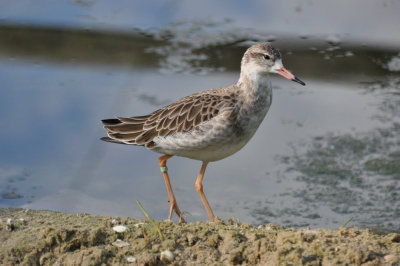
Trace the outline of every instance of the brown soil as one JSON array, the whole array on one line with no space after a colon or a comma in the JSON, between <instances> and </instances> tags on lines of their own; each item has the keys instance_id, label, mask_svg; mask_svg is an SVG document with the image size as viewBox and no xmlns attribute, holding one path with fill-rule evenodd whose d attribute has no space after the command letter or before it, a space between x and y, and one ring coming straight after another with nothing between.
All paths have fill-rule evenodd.
<instances>
[{"instance_id":1,"label":"brown soil","mask_svg":"<svg viewBox=\"0 0 400 266\"><path fill-rule=\"evenodd\" d=\"M198 222L186 224L177 224L165 221L156 222L166 238L162 241L154 226L142 220L84 214L68 214L50 211L42 211L18 209L0 209L0 265L22 264L27 265L205 265L336 265L400 265L400 237L399 233L377 234L368 229L341 228L337 230L317 229L303 229L297 230L269 224L270 225L256 227L229 220L225 222ZM112 227L119 224L126 225L127 231L120 233L115 232ZM160 253L169 249L175 257L170 260Z\"/></svg>"}]
</instances>

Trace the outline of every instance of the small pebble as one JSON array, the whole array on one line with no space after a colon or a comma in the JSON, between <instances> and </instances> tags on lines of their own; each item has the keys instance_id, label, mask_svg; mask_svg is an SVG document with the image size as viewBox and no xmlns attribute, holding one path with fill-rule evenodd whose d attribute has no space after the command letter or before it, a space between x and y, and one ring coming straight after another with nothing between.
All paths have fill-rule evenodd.
<instances>
[{"instance_id":1,"label":"small pebble","mask_svg":"<svg viewBox=\"0 0 400 266\"><path fill-rule=\"evenodd\" d=\"M274 230L274 226L271 224L267 224L265 227L266 230Z\"/></svg>"},{"instance_id":2,"label":"small pebble","mask_svg":"<svg viewBox=\"0 0 400 266\"><path fill-rule=\"evenodd\" d=\"M121 233L127 230L127 227L122 225L116 225L118 226L114 226L112 229L117 232L120 233Z\"/></svg>"},{"instance_id":3,"label":"small pebble","mask_svg":"<svg viewBox=\"0 0 400 266\"><path fill-rule=\"evenodd\" d=\"M161 252L160 260L164 262L170 262L174 260L174 255L171 251L167 249L167 250Z\"/></svg>"},{"instance_id":4,"label":"small pebble","mask_svg":"<svg viewBox=\"0 0 400 266\"><path fill-rule=\"evenodd\" d=\"M128 256L127 258L127 262L130 263L135 263L136 262L136 258L132 256Z\"/></svg>"},{"instance_id":5,"label":"small pebble","mask_svg":"<svg viewBox=\"0 0 400 266\"><path fill-rule=\"evenodd\" d=\"M113 245L120 248L128 246L129 246L131 245L127 242L120 240L122 239L117 239L116 241L111 244Z\"/></svg>"},{"instance_id":6,"label":"small pebble","mask_svg":"<svg viewBox=\"0 0 400 266\"><path fill-rule=\"evenodd\" d=\"M133 225L138 228L142 226L143 225L145 224L143 222L139 222L141 223L137 223Z\"/></svg>"},{"instance_id":7,"label":"small pebble","mask_svg":"<svg viewBox=\"0 0 400 266\"><path fill-rule=\"evenodd\" d=\"M14 220L12 218L8 218L7 221L7 222L6 226L7 230L12 231L15 229Z\"/></svg>"}]
</instances>

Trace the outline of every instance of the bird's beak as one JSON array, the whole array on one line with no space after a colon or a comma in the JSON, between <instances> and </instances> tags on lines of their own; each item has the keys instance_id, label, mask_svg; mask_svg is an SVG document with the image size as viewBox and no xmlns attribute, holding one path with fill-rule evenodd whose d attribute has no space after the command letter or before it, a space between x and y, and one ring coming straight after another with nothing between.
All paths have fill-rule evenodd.
<instances>
[{"instance_id":1,"label":"bird's beak","mask_svg":"<svg viewBox=\"0 0 400 266\"><path fill-rule=\"evenodd\" d=\"M277 73L282 76L288 79L298 83L304 86L305 86L305 83L298 78L287 70L285 67L281 67L278 71Z\"/></svg>"}]
</instances>

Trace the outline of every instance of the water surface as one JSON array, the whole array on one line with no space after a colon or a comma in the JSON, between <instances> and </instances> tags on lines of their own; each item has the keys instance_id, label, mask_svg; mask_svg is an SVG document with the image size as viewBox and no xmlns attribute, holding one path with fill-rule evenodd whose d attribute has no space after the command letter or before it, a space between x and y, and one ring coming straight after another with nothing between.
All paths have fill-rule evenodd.
<instances>
[{"instance_id":1,"label":"water surface","mask_svg":"<svg viewBox=\"0 0 400 266\"><path fill-rule=\"evenodd\" d=\"M376 227L400 231L400 92L400 61L397 29L399 5L394 1L363 1L363 12L354 12L355 7L339 2L334 5L309 1L251 2L245 6L209 3L214 8L189 8L186 2L170 4L121 2L112 6L106 1L42 1L44 10L26 0L25 5L12 2L0 11L0 75L2 96L0 102L0 207L20 206L29 208L126 216L143 217L134 200L139 199L154 219L165 219L168 212L167 194L157 161L159 155L143 148L105 143L98 139L105 135L99 120L116 116L144 115L186 95L209 88L229 86L238 80L241 55L251 43L269 40L282 51L285 66L307 83L305 87L273 75L274 97L270 111L254 137L241 151L226 159L209 165L203 182L205 192L216 214L223 218L233 217L254 224L271 222L289 226L306 226L336 228L353 216L352 225ZM189 221L206 220L207 216L193 184L202 163L192 160L174 157L168 161L169 172L179 205ZM332 14L341 14L340 24Z\"/></svg>"}]
</instances>

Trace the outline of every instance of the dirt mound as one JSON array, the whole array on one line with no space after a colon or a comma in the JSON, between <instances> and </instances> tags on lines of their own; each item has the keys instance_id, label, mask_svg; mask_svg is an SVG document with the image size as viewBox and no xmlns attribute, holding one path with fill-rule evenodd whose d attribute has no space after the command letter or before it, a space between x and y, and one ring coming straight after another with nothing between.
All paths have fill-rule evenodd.
<instances>
[{"instance_id":1,"label":"dirt mound","mask_svg":"<svg viewBox=\"0 0 400 266\"><path fill-rule=\"evenodd\" d=\"M22 264L37 265L102 265L106 264L119 265L232 265L236 264L249 265L280 265L284 264L305 265L359 264L374 265L400 265L400 235L396 233L377 234L368 229L341 228L337 230L317 229L313 230L305 229L297 230L269 224L270 225L256 227L230 220L226 222L199 222L187 224L177 224L166 221L156 222L164 236L163 241L154 226L142 220L84 214L67 214L50 211L41 211L18 209L0 209L0 265Z\"/></svg>"}]
</instances>

